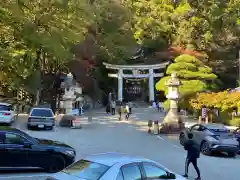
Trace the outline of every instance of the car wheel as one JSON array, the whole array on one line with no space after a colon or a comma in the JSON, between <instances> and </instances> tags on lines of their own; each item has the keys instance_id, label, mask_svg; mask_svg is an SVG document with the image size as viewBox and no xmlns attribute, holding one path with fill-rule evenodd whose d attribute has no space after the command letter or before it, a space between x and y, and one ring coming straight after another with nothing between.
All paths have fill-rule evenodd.
<instances>
[{"instance_id":1,"label":"car wheel","mask_svg":"<svg viewBox=\"0 0 240 180\"><path fill-rule=\"evenodd\" d=\"M236 157L237 153L233 152L228 152L228 156L234 158Z\"/></svg>"},{"instance_id":2,"label":"car wheel","mask_svg":"<svg viewBox=\"0 0 240 180\"><path fill-rule=\"evenodd\" d=\"M181 145L184 145L185 140L185 136L184 133L181 133L179 136L179 140Z\"/></svg>"},{"instance_id":3,"label":"car wheel","mask_svg":"<svg viewBox=\"0 0 240 180\"><path fill-rule=\"evenodd\" d=\"M44 168L47 172L51 173L55 173L59 171L60 171L65 168L66 164L65 158L61 155L52 155L51 162L48 167Z\"/></svg>"},{"instance_id":4,"label":"car wheel","mask_svg":"<svg viewBox=\"0 0 240 180\"><path fill-rule=\"evenodd\" d=\"M49 130L53 130L53 126L50 126L46 128Z\"/></svg>"},{"instance_id":5,"label":"car wheel","mask_svg":"<svg viewBox=\"0 0 240 180\"><path fill-rule=\"evenodd\" d=\"M209 145L207 141L203 141L201 145L200 149L202 153L202 154L206 155L210 155L211 153L211 149L210 151Z\"/></svg>"},{"instance_id":6,"label":"car wheel","mask_svg":"<svg viewBox=\"0 0 240 180\"><path fill-rule=\"evenodd\" d=\"M27 129L30 130L33 128L29 125L27 125Z\"/></svg>"}]
</instances>

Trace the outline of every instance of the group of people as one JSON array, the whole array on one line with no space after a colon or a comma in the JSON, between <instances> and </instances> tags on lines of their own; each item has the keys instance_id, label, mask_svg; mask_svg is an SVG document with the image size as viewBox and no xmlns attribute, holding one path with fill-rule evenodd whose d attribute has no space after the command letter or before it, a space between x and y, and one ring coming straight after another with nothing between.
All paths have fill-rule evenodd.
<instances>
[{"instance_id":1,"label":"group of people","mask_svg":"<svg viewBox=\"0 0 240 180\"><path fill-rule=\"evenodd\" d=\"M158 112L163 112L164 111L163 107L162 102L155 102L155 100L152 104L152 108L155 110L158 110Z\"/></svg>"},{"instance_id":2,"label":"group of people","mask_svg":"<svg viewBox=\"0 0 240 180\"><path fill-rule=\"evenodd\" d=\"M128 102L126 103L120 103L120 106L118 107L119 119L120 120L122 120L122 117L125 113L125 118L127 121L132 113L132 110L133 106L132 102ZM116 114L116 110L117 106L116 105L116 101L111 101L106 107L106 113L112 113L110 114L114 115Z\"/></svg>"}]
</instances>

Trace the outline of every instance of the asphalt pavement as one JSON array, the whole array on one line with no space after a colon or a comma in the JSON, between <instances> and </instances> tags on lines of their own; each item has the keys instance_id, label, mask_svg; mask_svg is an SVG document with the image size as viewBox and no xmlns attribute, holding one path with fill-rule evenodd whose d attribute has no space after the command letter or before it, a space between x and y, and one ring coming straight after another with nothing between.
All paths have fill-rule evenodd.
<instances>
[{"instance_id":1,"label":"asphalt pavement","mask_svg":"<svg viewBox=\"0 0 240 180\"><path fill-rule=\"evenodd\" d=\"M25 131L31 135L40 138L46 138L64 142L75 148L77 153L77 160L89 154L107 152L119 152L142 156L157 161L169 169L179 174L184 174L184 166L186 153L178 141L178 137L174 135L170 136L162 135L152 135L148 134L146 124L147 120L163 120L163 115L146 108L142 108L140 109L134 109L134 114L130 117L130 121L118 121L118 115L113 116L109 115L106 115L104 111L97 111L94 113L93 122L89 125L85 117L83 118L84 124L82 129L72 129L56 127L54 131L32 131L26 130L26 118L22 117L13 125ZM240 156L233 158L229 158L222 155L212 157L201 155L199 162L199 167L201 171L203 180L240 180L240 174L239 169L240 161ZM39 176L49 175L45 173L32 172L30 173L23 173L7 174L0 175L0 179L23 180L33 179L40 180L45 179ZM196 173L190 165L189 174L191 178L195 177Z\"/></svg>"}]
</instances>

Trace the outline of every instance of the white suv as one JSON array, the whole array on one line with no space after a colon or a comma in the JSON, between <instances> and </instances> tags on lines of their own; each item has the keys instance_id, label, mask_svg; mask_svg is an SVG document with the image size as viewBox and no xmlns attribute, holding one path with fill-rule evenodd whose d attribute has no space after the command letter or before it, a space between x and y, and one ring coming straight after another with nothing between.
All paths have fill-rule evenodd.
<instances>
[{"instance_id":1,"label":"white suv","mask_svg":"<svg viewBox=\"0 0 240 180\"><path fill-rule=\"evenodd\" d=\"M0 123L4 123L11 124L15 119L15 113L13 109L13 106L11 104L5 103L1 103L0 101Z\"/></svg>"}]
</instances>

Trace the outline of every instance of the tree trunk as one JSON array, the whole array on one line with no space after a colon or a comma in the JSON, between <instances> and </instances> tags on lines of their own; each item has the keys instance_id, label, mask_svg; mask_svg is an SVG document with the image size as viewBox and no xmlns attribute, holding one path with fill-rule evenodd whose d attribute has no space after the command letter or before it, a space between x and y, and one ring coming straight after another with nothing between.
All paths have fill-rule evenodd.
<instances>
[{"instance_id":1,"label":"tree trunk","mask_svg":"<svg viewBox=\"0 0 240 180\"><path fill-rule=\"evenodd\" d=\"M40 90L37 90L35 97L35 101L34 105L37 106L39 105L40 101L40 92L41 94Z\"/></svg>"}]
</instances>

